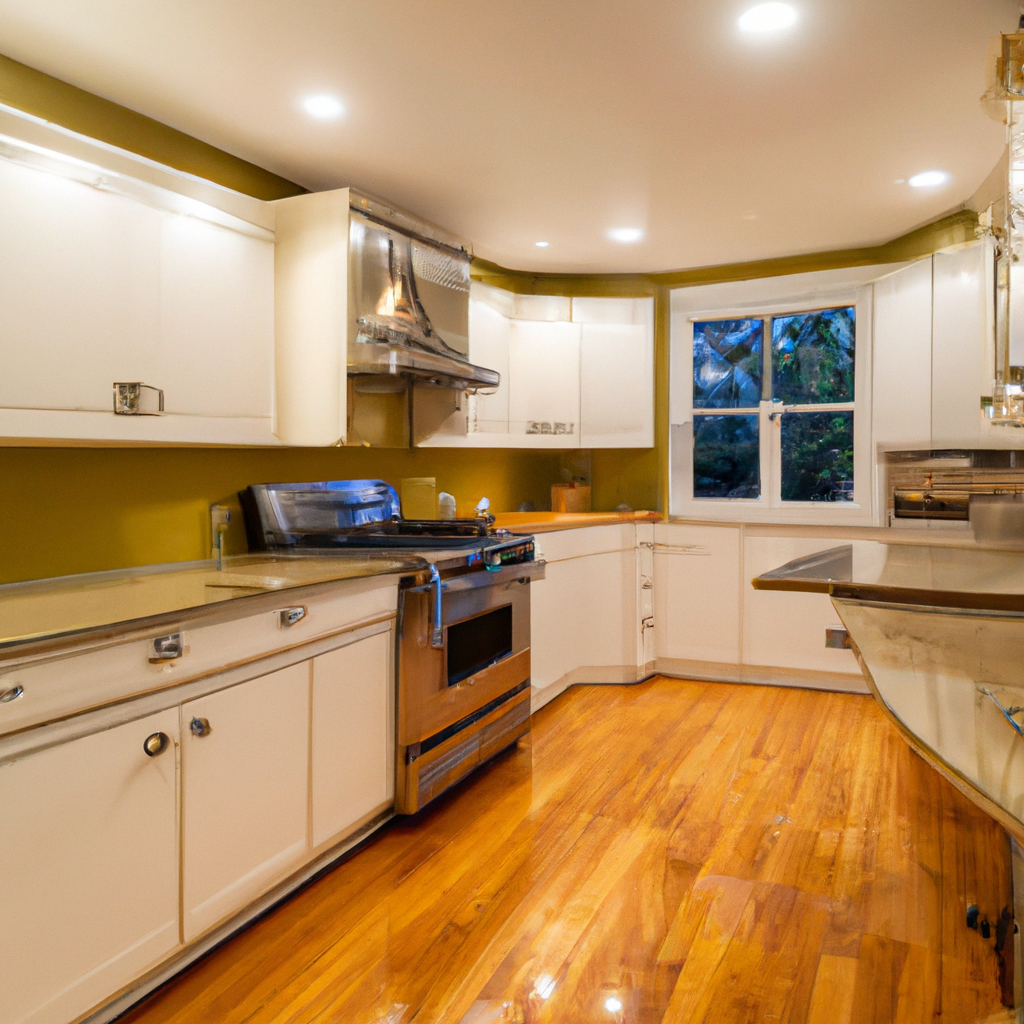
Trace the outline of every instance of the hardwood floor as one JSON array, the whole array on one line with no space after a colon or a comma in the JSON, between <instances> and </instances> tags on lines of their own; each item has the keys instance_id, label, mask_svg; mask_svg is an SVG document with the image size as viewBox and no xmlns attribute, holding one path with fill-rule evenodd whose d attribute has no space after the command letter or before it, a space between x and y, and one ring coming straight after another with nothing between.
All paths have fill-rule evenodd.
<instances>
[{"instance_id":1,"label":"hardwood floor","mask_svg":"<svg viewBox=\"0 0 1024 1024\"><path fill-rule=\"evenodd\" d=\"M635 686L575 686L535 716L533 735L416 819L396 821L379 839L151 997L127 1018L133 1024L303 1024L315 1021L351 1024L490 1024L498 1022L808 1022L812 1024L1012 1021L1015 1017L1001 1006L995 941L965 927L965 907L973 902L991 923L1011 900L1006 834L912 753L867 696L657 679Z\"/></svg>"}]
</instances>

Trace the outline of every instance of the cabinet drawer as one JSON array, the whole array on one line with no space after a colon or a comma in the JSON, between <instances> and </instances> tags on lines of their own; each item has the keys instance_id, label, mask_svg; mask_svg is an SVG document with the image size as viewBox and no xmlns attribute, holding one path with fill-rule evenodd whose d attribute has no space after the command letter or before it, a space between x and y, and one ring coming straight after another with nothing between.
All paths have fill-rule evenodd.
<instances>
[{"instance_id":1,"label":"cabinet drawer","mask_svg":"<svg viewBox=\"0 0 1024 1024\"><path fill-rule=\"evenodd\" d=\"M0 669L0 735L188 681L341 631L361 621L395 613L397 606L397 583L382 586L379 580L360 580L340 584L336 590L309 595L282 593L279 600L258 613L206 625L170 627L115 644L27 661L7 670ZM154 638L179 631L186 653L174 661L153 663ZM293 625L282 625L282 612L300 608L306 611Z\"/></svg>"}]
</instances>

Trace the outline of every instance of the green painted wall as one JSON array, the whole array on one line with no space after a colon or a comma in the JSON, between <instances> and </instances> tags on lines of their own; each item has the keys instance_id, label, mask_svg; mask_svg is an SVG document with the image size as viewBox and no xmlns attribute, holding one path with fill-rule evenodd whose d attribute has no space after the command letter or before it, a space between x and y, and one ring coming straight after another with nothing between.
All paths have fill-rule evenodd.
<instances>
[{"instance_id":1,"label":"green painted wall","mask_svg":"<svg viewBox=\"0 0 1024 1024\"><path fill-rule=\"evenodd\" d=\"M435 476L438 489L455 494L461 514L470 514L481 496L488 495L496 511L515 510L522 501L533 501L538 508L550 507L550 485L560 479L560 453L510 450L395 450L352 448L306 449L149 448L0 448L0 583L163 562L207 558L210 552L209 504L229 499L249 483L344 478L381 477L397 487L402 476ZM228 536L227 552L244 552L246 540L237 513Z\"/></svg>"}]
</instances>

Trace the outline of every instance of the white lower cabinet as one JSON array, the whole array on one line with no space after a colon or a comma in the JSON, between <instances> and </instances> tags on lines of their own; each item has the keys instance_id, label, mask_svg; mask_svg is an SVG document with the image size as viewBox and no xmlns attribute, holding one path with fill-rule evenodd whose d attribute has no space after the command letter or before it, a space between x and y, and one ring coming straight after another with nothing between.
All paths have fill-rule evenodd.
<instances>
[{"instance_id":1,"label":"white lower cabinet","mask_svg":"<svg viewBox=\"0 0 1024 1024\"><path fill-rule=\"evenodd\" d=\"M0 1023L5 1024L61 1024L79 1016L161 960L178 945L178 864L176 758L179 713L173 708L0 765L0 987ZM167 737L166 748L150 757L143 748L147 738L160 733Z\"/></svg>"},{"instance_id":2,"label":"white lower cabinet","mask_svg":"<svg viewBox=\"0 0 1024 1024\"><path fill-rule=\"evenodd\" d=\"M629 525L570 530L543 535L540 539L545 565L545 578L531 583L531 677L540 705L574 682L631 682L637 679L638 638L640 633L637 602L637 556L635 527Z\"/></svg>"},{"instance_id":3,"label":"white lower cabinet","mask_svg":"<svg viewBox=\"0 0 1024 1024\"><path fill-rule=\"evenodd\" d=\"M686 669L682 666L673 666L672 662L690 662L696 672L700 663L738 664L740 660L740 607L743 594L741 532L737 527L694 526L683 524L664 524L655 527L654 569L656 640L656 655L661 669Z\"/></svg>"},{"instance_id":4,"label":"white lower cabinet","mask_svg":"<svg viewBox=\"0 0 1024 1024\"><path fill-rule=\"evenodd\" d=\"M310 664L308 660L181 705L182 775L183 932L186 943L238 910L298 866L307 853L310 704Z\"/></svg>"},{"instance_id":5,"label":"white lower cabinet","mask_svg":"<svg viewBox=\"0 0 1024 1024\"><path fill-rule=\"evenodd\" d=\"M312 713L312 837L314 848L341 837L373 815L386 809L394 798L394 712L391 664L393 635L390 630L366 638L313 659Z\"/></svg>"}]
</instances>

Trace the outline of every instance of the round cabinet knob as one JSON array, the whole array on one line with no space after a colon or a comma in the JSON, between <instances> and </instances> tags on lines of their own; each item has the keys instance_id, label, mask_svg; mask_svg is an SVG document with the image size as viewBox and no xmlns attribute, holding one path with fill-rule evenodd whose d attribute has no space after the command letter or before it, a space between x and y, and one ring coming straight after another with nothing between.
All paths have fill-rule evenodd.
<instances>
[{"instance_id":1,"label":"round cabinet knob","mask_svg":"<svg viewBox=\"0 0 1024 1024\"><path fill-rule=\"evenodd\" d=\"M161 731L158 731L148 736L144 741L143 748L145 753L150 757L154 757L162 753L169 745L170 741L168 735Z\"/></svg>"},{"instance_id":2,"label":"round cabinet knob","mask_svg":"<svg viewBox=\"0 0 1024 1024\"><path fill-rule=\"evenodd\" d=\"M197 737L203 737L208 735L212 731L208 718L192 717L190 724L190 732Z\"/></svg>"}]
</instances>

